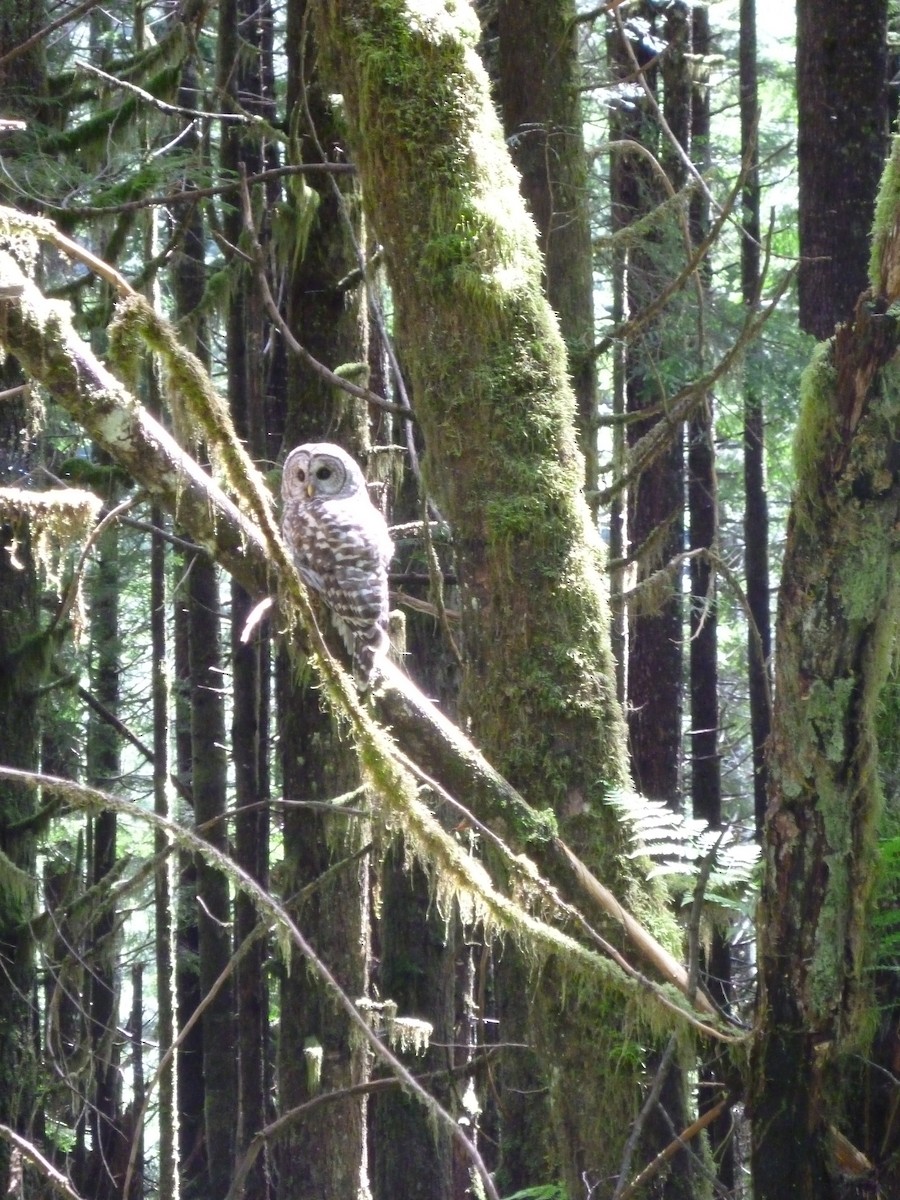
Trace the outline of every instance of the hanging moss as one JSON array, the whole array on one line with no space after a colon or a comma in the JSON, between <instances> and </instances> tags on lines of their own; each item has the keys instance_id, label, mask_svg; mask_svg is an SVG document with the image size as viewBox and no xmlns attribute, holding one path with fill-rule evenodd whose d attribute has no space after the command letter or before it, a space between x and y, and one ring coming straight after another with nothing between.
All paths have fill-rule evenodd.
<instances>
[{"instance_id":1,"label":"hanging moss","mask_svg":"<svg viewBox=\"0 0 900 1200\"><path fill-rule=\"evenodd\" d=\"M51 586L59 587L64 559L61 552L83 544L99 516L103 501L92 492L76 489L60 489L44 492L35 492L17 488L0 488L0 522L16 527L23 522L27 522L31 543L31 551L35 564L44 574Z\"/></svg>"}]
</instances>

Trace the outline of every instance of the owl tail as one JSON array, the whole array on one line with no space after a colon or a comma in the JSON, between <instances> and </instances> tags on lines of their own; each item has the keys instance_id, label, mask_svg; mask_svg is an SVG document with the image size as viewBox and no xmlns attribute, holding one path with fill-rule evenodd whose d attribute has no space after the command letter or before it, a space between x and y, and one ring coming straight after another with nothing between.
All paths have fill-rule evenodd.
<instances>
[{"instance_id":1,"label":"owl tail","mask_svg":"<svg viewBox=\"0 0 900 1200\"><path fill-rule=\"evenodd\" d=\"M353 658L354 674L357 680L363 687L367 687L371 682L379 664L386 656L390 649L390 640L386 629L380 624L370 626L364 630L355 629L355 644L353 648Z\"/></svg>"}]
</instances>

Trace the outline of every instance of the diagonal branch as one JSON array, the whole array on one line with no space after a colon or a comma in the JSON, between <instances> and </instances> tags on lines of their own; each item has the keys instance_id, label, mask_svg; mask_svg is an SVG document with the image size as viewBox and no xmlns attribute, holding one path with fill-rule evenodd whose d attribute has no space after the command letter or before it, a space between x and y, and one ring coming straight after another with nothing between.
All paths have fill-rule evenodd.
<instances>
[{"instance_id":1,"label":"diagonal branch","mask_svg":"<svg viewBox=\"0 0 900 1200\"><path fill-rule=\"evenodd\" d=\"M111 454L159 505L174 514L181 528L253 594L268 594L277 582L283 607L280 616L292 626L302 623L330 698L345 712L355 731L365 772L386 803L386 820L402 820L418 838L422 854L433 854L494 922L531 938L546 951L557 951L611 982L624 982L617 966L605 971L603 960L571 938L523 914L519 921L515 905L491 886L483 869L459 858L456 846L415 799L415 784L362 707L348 679L328 653L308 612L308 601L279 537L247 517L98 361L75 333L59 304L49 305L8 255L0 254L0 297L9 283L11 296L0 300L0 341L55 398L104 450ZM689 996L686 971L559 840L545 815L535 811L486 761L457 728L439 714L400 673L390 675L377 700L379 714L400 739L410 755L451 791L466 796L479 817L488 821L501 812L519 847L526 849L567 896L580 896L613 920L664 979ZM692 1002L707 1018L715 1011L699 994ZM726 1036L704 1026L708 1036Z\"/></svg>"}]
</instances>

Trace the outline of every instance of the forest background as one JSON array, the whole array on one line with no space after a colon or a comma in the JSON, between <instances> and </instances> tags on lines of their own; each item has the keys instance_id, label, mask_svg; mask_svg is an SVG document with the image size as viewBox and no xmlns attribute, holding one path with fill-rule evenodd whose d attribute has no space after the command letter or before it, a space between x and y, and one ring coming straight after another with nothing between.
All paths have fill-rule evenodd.
<instances>
[{"instance_id":1,"label":"forest background","mask_svg":"<svg viewBox=\"0 0 900 1200\"><path fill-rule=\"evenodd\" d=\"M776 40L752 2L505 0L235 0L113 4L0 0L0 342L5 350L0 408L0 1192L16 1196L444 1200L460 1197L846 1197L900 1194L895 615L900 190L893 148L899 12L889 0L798 0L796 42ZM324 610L306 594L278 531L279 465L294 444L336 440L363 461L398 545L391 574L397 666L360 694Z\"/></svg>"}]
</instances>

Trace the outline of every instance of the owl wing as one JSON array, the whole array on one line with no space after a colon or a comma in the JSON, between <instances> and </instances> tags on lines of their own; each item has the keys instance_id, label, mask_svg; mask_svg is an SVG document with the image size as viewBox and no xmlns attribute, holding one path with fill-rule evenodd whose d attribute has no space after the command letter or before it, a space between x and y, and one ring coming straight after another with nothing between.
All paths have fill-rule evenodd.
<instances>
[{"instance_id":1,"label":"owl wing","mask_svg":"<svg viewBox=\"0 0 900 1200\"><path fill-rule=\"evenodd\" d=\"M316 570L307 562L303 556L295 552L293 556L294 562L299 575L306 586L320 593L324 593L325 589L325 582L320 572Z\"/></svg>"}]
</instances>

